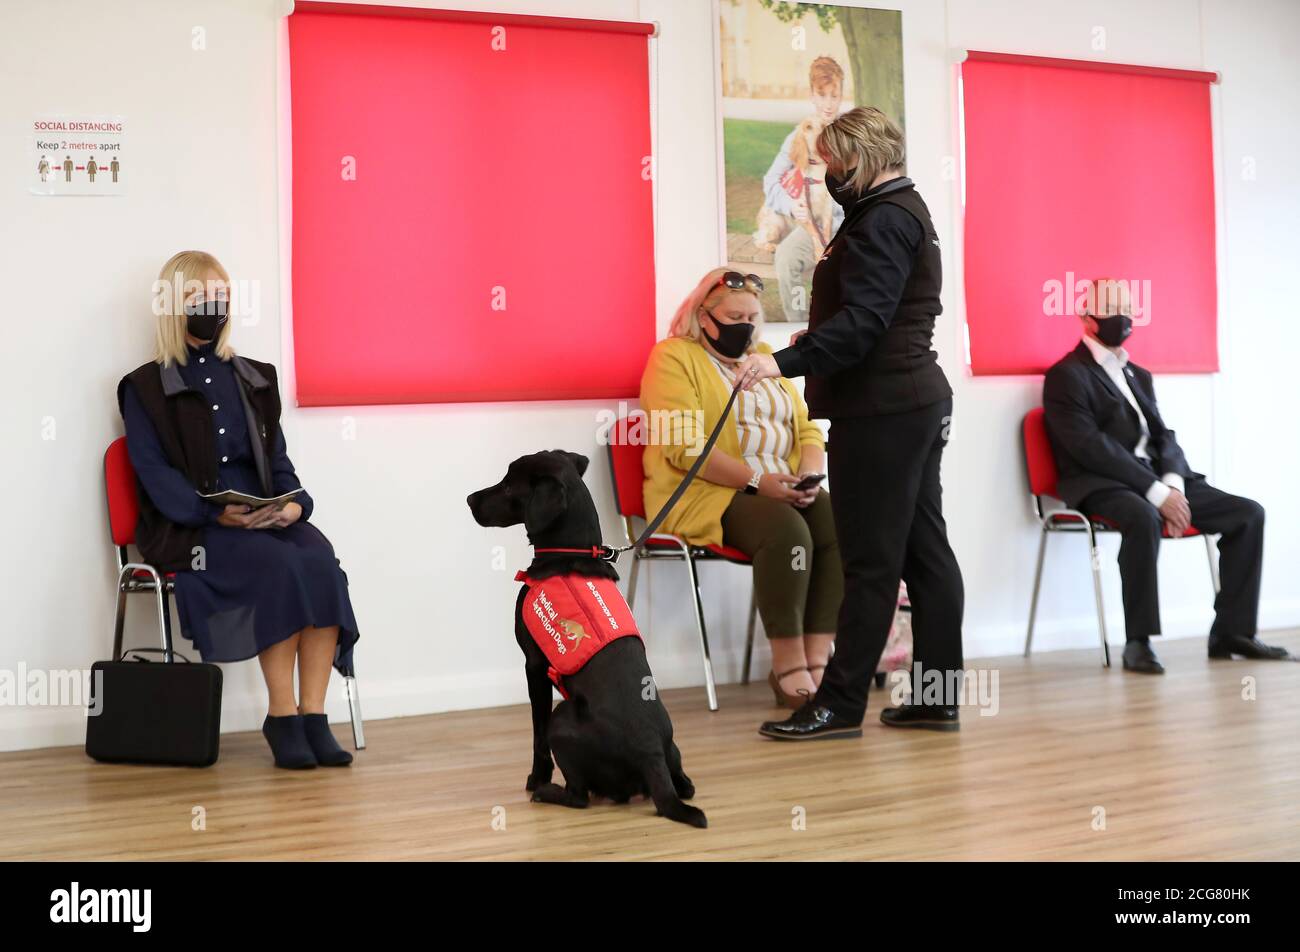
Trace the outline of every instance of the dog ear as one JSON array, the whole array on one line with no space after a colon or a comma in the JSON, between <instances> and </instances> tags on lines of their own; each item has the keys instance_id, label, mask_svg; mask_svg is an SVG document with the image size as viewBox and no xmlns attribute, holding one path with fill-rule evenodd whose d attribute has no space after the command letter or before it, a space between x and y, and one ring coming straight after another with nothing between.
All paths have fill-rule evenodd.
<instances>
[{"instance_id":1,"label":"dog ear","mask_svg":"<svg viewBox=\"0 0 1300 952\"><path fill-rule=\"evenodd\" d=\"M530 536L542 532L553 523L567 509L567 494L561 481L556 476L546 475L538 478L533 484L525 509L524 525Z\"/></svg>"},{"instance_id":2,"label":"dog ear","mask_svg":"<svg viewBox=\"0 0 1300 952\"><path fill-rule=\"evenodd\" d=\"M789 149L789 155L792 165L802 170L808 168L810 155L807 145L807 130L806 122L800 124Z\"/></svg>"},{"instance_id":3,"label":"dog ear","mask_svg":"<svg viewBox=\"0 0 1300 952\"><path fill-rule=\"evenodd\" d=\"M574 464L580 477L584 475L589 463L589 459L582 455L575 453L566 451L562 451L564 456Z\"/></svg>"}]
</instances>

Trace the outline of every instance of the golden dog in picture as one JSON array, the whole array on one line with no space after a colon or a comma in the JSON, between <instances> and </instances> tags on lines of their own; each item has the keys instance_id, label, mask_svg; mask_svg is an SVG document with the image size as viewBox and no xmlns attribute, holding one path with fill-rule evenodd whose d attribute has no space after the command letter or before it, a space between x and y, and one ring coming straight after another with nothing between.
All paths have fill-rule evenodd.
<instances>
[{"instance_id":1,"label":"golden dog in picture","mask_svg":"<svg viewBox=\"0 0 1300 952\"><path fill-rule=\"evenodd\" d=\"M833 201L825 183L825 164L815 150L816 139L826 123L818 117L809 117L800 122L790 148L790 157L794 167L782 177L782 185L796 202L805 202L808 209L808 221L800 222L792 216L775 212L765 201L757 216L757 228L753 235L756 248L773 253L781 240L795 227L801 227L808 231L818 255L823 251L831 236Z\"/></svg>"}]
</instances>

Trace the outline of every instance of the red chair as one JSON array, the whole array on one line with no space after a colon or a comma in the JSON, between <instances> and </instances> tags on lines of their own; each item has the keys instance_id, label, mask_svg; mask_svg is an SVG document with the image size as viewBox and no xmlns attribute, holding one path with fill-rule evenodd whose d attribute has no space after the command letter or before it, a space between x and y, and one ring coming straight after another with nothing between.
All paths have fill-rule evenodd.
<instances>
[{"instance_id":1,"label":"red chair","mask_svg":"<svg viewBox=\"0 0 1300 952\"><path fill-rule=\"evenodd\" d=\"M753 561L740 550L724 545L694 545L677 536L665 533L654 533L644 545L632 551L633 561L629 576L627 600L630 608L634 606L640 563L647 560L675 560L685 562L693 591L695 612L704 668L709 711L718 710L716 688L711 661L696 563L702 561L723 561L750 567ZM610 431L608 449L617 510L622 518L628 545L638 537L633 520L647 521L643 497L643 443L628 441L629 423L624 417ZM747 684L749 680L757 613L755 600L752 594L741 682Z\"/></svg>"},{"instance_id":2,"label":"red chair","mask_svg":"<svg viewBox=\"0 0 1300 952\"><path fill-rule=\"evenodd\" d=\"M104 474L107 496L109 525L112 542L116 549L118 570L113 660L121 658L126 610L126 594L153 593L155 597L160 637L166 662L173 661L173 645L170 617L170 596L174 589L174 573L161 573L147 563L129 561L128 546L134 544L139 511L136 477L127 452L126 438L122 437L111 442L104 455Z\"/></svg>"},{"instance_id":3,"label":"red chair","mask_svg":"<svg viewBox=\"0 0 1300 952\"><path fill-rule=\"evenodd\" d=\"M1043 408L1035 408L1025 415L1022 425L1023 446L1028 480L1036 517L1042 527L1024 653L1025 658L1030 656L1047 539L1056 532L1085 533L1088 538L1093 585L1105 666L1110 666L1100 568L1100 553L1096 537L1098 533L1117 532L1116 527L1100 517L1088 516L1077 510L1066 507L1057 496L1058 473L1046 429ZM1213 587L1218 592L1219 582L1213 537L1201 533L1193 527L1183 537L1201 536L1205 542ZM1045 503L1059 503L1050 507Z\"/></svg>"},{"instance_id":4,"label":"red chair","mask_svg":"<svg viewBox=\"0 0 1300 952\"><path fill-rule=\"evenodd\" d=\"M116 549L118 571L113 656L114 661L121 659L126 611L126 595L138 593L153 593L155 597L160 637L166 663L175 660L171 627L170 595L174 590L175 572L161 573L149 563L129 561L128 547L134 544L139 511L137 479L128 455L125 436L111 442L104 455L104 472L111 540ZM364 731L359 698L354 671L349 670L344 677L355 746L358 750L365 748Z\"/></svg>"}]
</instances>

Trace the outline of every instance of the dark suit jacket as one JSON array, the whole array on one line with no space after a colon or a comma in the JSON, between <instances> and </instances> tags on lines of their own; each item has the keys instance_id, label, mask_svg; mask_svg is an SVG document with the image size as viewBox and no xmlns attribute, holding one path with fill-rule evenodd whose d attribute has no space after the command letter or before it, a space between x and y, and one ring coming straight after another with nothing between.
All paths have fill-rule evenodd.
<instances>
[{"instance_id":1,"label":"dark suit jacket","mask_svg":"<svg viewBox=\"0 0 1300 952\"><path fill-rule=\"evenodd\" d=\"M1132 406L1094 358L1082 340L1075 349L1051 367L1045 376L1043 394L1046 427L1058 468L1058 494L1070 507L1078 507L1089 494L1103 489L1128 488L1144 497L1153 482L1167 473L1175 473L1187 480L1204 477L1190 469L1173 431L1166 426L1158 411L1151 373L1129 361L1125 371L1131 389L1146 418L1150 434L1146 450L1152 458L1149 464L1133 453L1141 436L1140 421Z\"/></svg>"}]
</instances>

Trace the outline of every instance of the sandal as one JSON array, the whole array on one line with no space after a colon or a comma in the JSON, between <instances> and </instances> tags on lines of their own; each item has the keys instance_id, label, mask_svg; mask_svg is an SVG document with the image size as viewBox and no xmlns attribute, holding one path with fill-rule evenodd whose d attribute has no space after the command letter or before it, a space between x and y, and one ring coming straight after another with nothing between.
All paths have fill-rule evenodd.
<instances>
[{"instance_id":1,"label":"sandal","mask_svg":"<svg viewBox=\"0 0 1300 952\"><path fill-rule=\"evenodd\" d=\"M803 705L807 693L806 689L800 693L792 694L786 693L780 686L780 680L791 674L810 669L801 666L786 671L778 675L774 670L769 672L768 682L773 691L777 706L795 710Z\"/></svg>"}]
</instances>

